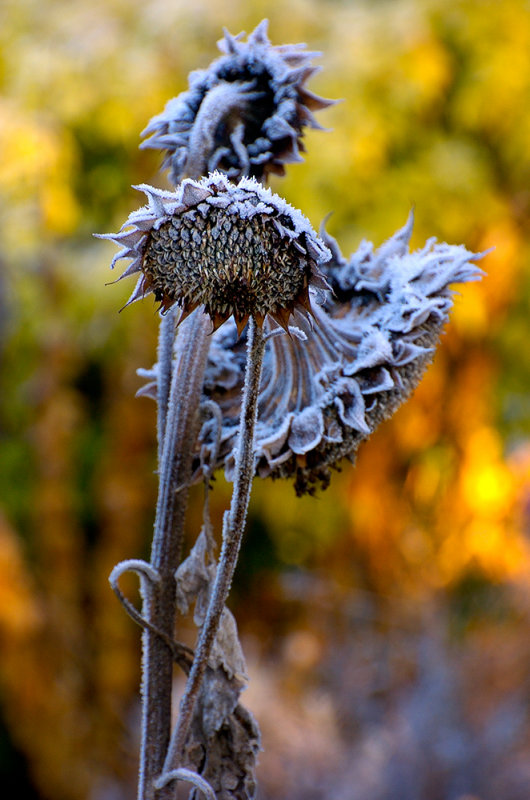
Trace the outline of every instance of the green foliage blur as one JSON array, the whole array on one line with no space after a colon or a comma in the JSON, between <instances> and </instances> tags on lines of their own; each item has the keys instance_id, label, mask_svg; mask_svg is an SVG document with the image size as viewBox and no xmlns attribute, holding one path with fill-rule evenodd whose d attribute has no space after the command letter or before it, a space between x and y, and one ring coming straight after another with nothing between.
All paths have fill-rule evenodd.
<instances>
[{"instance_id":1,"label":"green foliage blur","mask_svg":"<svg viewBox=\"0 0 530 800\"><path fill-rule=\"evenodd\" d=\"M0 700L0 775L12 795L59 800L134 796L139 636L108 589L107 577L116 561L148 554L156 492L154 404L133 396L141 384L135 369L153 364L158 320L150 298L118 314L132 288L127 281L108 287L112 245L91 238L93 232L115 231L143 198L130 187L143 182L168 187L158 153L138 150L140 132L169 98L186 89L188 73L214 59L222 29L250 31L266 15L273 44L302 41L321 53L322 70L309 84L316 93L344 101L318 115L327 132L311 131L306 136L307 157L271 186L318 225L333 210L328 227L347 255L366 237L379 245L404 223L411 207L415 208L414 248L431 236L478 251L494 248L482 263L487 275L481 283L464 287L435 361L412 400L363 447L355 469L348 462L318 498L297 499L290 484L255 481L249 529L232 601L256 671L255 707L265 714L264 797L296 799L294 774L308 769L313 753L324 752L336 776L345 765L334 761L345 741L358 745L368 724L361 715L342 725L339 705L365 701L353 677L350 696L333 674L350 675L346 655L358 636L372 648L375 633L359 610L368 608L376 631L411 628L427 637L432 630L468 649L467 663L444 658L463 687L477 664L491 663L470 716L518 691L530 654L521 643L529 619L530 447L530 147L530 9L526 0L267 0L151 0L3 1L0 11ZM308 698L318 676L328 705L276 706L274 726L258 688L265 685L274 697ZM416 650L408 648L406 662L386 694L418 676ZM231 489L219 475L211 505L217 529ZM202 494L197 488L189 517L190 542L201 524ZM515 750L529 758L528 698ZM519 797L499 783L495 798ZM282 747L293 764L290 774L277 754ZM304 760L300 729L311 731ZM323 787L331 780L315 757ZM282 713L290 739L281 739Z\"/></svg>"}]
</instances>

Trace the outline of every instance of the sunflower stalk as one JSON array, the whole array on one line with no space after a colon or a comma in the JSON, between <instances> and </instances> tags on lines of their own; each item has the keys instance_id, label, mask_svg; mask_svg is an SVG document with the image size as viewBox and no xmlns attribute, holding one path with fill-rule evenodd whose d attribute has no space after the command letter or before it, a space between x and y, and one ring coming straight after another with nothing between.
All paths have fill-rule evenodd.
<instances>
[{"instance_id":1,"label":"sunflower stalk","mask_svg":"<svg viewBox=\"0 0 530 800\"><path fill-rule=\"evenodd\" d=\"M239 553L246 520L254 470L254 445L261 371L266 340L262 330L251 317L249 324L246 375L244 388L236 453L236 470L230 510L225 514L223 527L222 548L204 623L201 629L195 656L184 693L181 700L179 715L168 750L163 774L180 766L198 695L231 585Z\"/></svg>"},{"instance_id":2,"label":"sunflower stalk","mask_svg":"<svg viewBox=\"0 0 530 800\"><path fill-rule=\"evenodd\" d=\"M161 773L170 736L171 724L171 700L174 652L165 640L174 638L176 607L175 567L180 561L183 543L183 532L192 468L192 454L199 427L199 408L209 343L210 322L199 310L181 325L177 342L176 361L171 380L159 470L159 490L150 564L159 576L158 584L152 584L144 597L143 617L150 623L154 623L164 636L157 635L150 626L143 630L142 723L138 800L167 800L174 795L170 787L164 786L156 790L153 782ZM165 342L161 350L171 341L166 326L162 326L161 337ZM166 375L159 382L164 383Z\"/></svg>"}]
</instances>

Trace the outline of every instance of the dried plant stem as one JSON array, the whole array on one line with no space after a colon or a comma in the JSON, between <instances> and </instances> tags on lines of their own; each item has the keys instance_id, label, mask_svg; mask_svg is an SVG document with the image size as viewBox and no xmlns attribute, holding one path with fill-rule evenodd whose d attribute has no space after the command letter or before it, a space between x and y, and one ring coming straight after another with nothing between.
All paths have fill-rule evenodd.
<instances>
[{"instance_id":1,"label":"dried plant stem","mask_svg":"<svg viewBox=\"0 0 530 800\"><path fill-rule=\"evenodd\" d=\"M252 318L249 325L246 374L236 454L235 478L230 511L225 513L222 547L215 581L210 598L206 618L201 630L193 663L181 702L179 716L166 757L164 773L179 767L190 726L196 701L223 610L231 585L243 535L254 472L254 436L257 414L258 396L265 343L265 336Z\"/></svg>"},{"instance_id":2,"label":"dried plant stem","mask_svg":"<svg viewBox=\"0 0 530 800\"><path fill-rule=\"evenodd\" d=\"M176 345L175 367L170 382L169 394L159 417L159 434L163 439L159 469L159 489L150 566L159 574L159 581L144 598L143 617L171 640L174 636L176 606L175 571L180 559L192 461L192 455L198 431L200 398L210 338L211 321L199 310L189 317L180 327ZM147 626L143 633L142 694L142 731L138 796L139 800L168 800L175 795L171 787L155 788L154 782L161 772L170 737L173 652L164 639ZM160 353L164 352L164 363L160 366L166 370L171 368L172 320L161 331ZM159 385L163 387L168 378L159 375Z\"/></svg>"},{"instance_id":3,"label":"dried plant stem","mask_svg":"<svg viewBox=\"0 0 530 800\"><path fill-rule=\"evenodd\" d=\"M157 422L158 444L158 464L162 464L162 459L167 412L172 373L173 353L177 307L173 305L160 320L158 351L157 355L158 365L157 396L157 403L158 415Z\"/></svg>"}]
</instances>

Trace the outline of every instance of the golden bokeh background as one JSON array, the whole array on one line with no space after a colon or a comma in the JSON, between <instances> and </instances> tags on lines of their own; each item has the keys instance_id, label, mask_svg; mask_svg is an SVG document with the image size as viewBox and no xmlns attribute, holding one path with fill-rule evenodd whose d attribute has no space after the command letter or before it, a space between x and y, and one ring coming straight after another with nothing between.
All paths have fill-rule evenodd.
<instances>
[{"instance_id":1,"label":"golden bokeh background","mask_svg":"<svg viewBox=\"0 0 530 800\"><path fill-rule=\"evenodd\" d=\"M307 133L307 158L272 185L317 226L333 210L328 227L347 255L366 237L379 245L403 224L415 206L414 248L431 236L478 251L494 248L481 264L487 274L481 283L462 287L436 358L412 399L362 447L355 469L347 463L324 494L298 500L289 484L255 481L249 528L232 600L249 658L248 702L262 723L265 750L260 761L263 799L523 800L530 795L530 558L530 4L525 0L389 0L348 2L337 0L91 0L4 0L0 12L0 585L0 784L9 796L62 800L123 800L133 796L138 724L139 633L112 596L106 578L117 560L148 554L155 495L155 406L133 396L141 383L135 369L152 365L158 322L150 299L118 314L131 286L105 286L113 248L91 234L115 230L142 200L130 185L145 182L167 187L158 152L138 150L139 133L169 98L186 89L188 72L211 62L222 28L250 31L266 15L273 44L302 41L323 54L309 88L344 102L319 114L328 131ZM217 528L231 488L219 478L212 502ZM190 541L201 523L201 492L197 489L189 518Z\"/></svg>"}]
</instances>

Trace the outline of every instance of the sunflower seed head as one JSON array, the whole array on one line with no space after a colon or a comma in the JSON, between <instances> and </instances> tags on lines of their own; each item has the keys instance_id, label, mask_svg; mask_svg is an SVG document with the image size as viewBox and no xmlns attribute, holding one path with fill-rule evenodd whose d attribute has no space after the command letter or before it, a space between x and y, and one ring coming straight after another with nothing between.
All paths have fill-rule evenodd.
<instances>
[{"instance_id":1,"label":"sunflower seed head","mask_svg":"<svg viewBox=\"0 0 530 800\"><path fill-rule=\"evenodd\" d=\"M125 274L140 271L141 277L131 301L152 292L164 311L177 303L185 316L200 305L211 316L215 329L232 315L240 332L251 316L261 325L268 314L283 327L288 327L289 319L296 308L310 313L309 289L315 281L320 286L324 280L319 268L331 255L316 235L305 217L253 179L243 179L236 187L218 172L198 182L186 180L175 193L163 192L147 186L138 187L148 195L148 206L133 213L125 224L126 232L106 236L123 247L114 259L133 258L132 264Z\"/></svg>"}]
</instances>

